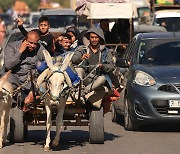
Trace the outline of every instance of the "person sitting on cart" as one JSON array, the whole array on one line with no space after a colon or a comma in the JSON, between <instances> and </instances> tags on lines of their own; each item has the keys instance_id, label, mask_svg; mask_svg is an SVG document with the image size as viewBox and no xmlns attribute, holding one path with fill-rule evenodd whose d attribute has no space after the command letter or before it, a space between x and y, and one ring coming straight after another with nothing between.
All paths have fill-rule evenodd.
<instances>
[{"instance_id":1,"label":"person sitting on cart","mask_svg":"<svg viewBox=\"0 0 180 154\"><path fill-rule=\"evenodd\" d=\"M71 47L70 45L71 50L75 50L79 45L79 39L78 41L80 33L78 29L75 27L69 27L66 31L66 33L70 35L71 37Z\"/></svg>"},{"instance_id":2,"label":"person sitting on cart","mask_svg":"<svg viewBox=\"0 0 180 154\"><path fill-rule=\"evenodd\" d=\"M45 48L39 44L40 36L37 30L32 30L28 32L27 37L26 37L22 40L13 42L7 45L4 52L4 61L5 71L12 70L12 73L10 77L10 80L13 86L14 90L16 90L21 87L20 91L17 93L21 95L20 99L24 102L24 104L23 111L27 111L27 105L28 105L34 101L33 93L32 91L36 89L32 89L31 81L29 81L25 84L26 82L29 77L30 71L31 70L33 76L37 74L38 76L38 72L35 66L36 62L45 60L44 56L43 51Z\"/></svg>"},{"instance_id":3,"label":"person sitting on cart","mask_svg":"<svg viewBox=\"0 0 180 154\"><path fill-rule=\"evenodd\" d=\"M106 43L107 44L116 44L117 42L115 35L111 32L110 33L109 26L109 19L101 19L100 22L100 27L103 31Z\"/></svg>"},{"instance_id":4,"label":"person sitting on cart","mask_svg":"<svg viewBox=\"0 0 180 154\"><path fill-rule=\"evenodd\" d=\"M43 16L41 17L40 17L38 21L38 25L40 36L40 42L44 47L50 54L52 56L54 52L54 43L53 39L54 39L52 35L49 31L50 26L49 22L49 18L47 16ZM26 36L28 32L26 30L23 26L23 22L21 18L16 18L15 20L17 23L19 29L24 36Z\"/></svg>"},{"instance_id":5,"label":"person sitting on cart","mask_svg":"<svg viewBox=\"0 0 180 154\"><path fill-rule=\"evenodd\" d=\"M68 53L72 51L70 47L72 43L71 42L71 37L70 35L66 33L63 33L56 39L55 44L55 51L53 56L55 57L58 56L62 56L64 58Z\"/></svg>"},{"instance_id":6,"label":"person sitting on cart","mask_svg":"<svg viewBox=\"0 0 180 154\"><path fill-rule=\"evenodd\" d=\"M103 86L107 83L108 87L112 89L112 82L109 76L110 72L111 74L115 68L115 64L114 63L112 54L109 50L109 49L105 47L105 40L103 32L101 28L93 27L87 31L84 35L84 44L86 45L87 49L82 51L78 51L74 52L74 54L72 58L72 62L74 65L78 65L78 69L77 67L76 70L78 74L82 81L86 76L86 80L84 80L83 85L84 83L85 87L82 92L84 96L89 93L93 91L95 91L96 99L100 99L98 100L91 100L98 103L95 105L98 108L100 108L102 99L104 97L105 93Z\"/></svg>"}]
</instances>

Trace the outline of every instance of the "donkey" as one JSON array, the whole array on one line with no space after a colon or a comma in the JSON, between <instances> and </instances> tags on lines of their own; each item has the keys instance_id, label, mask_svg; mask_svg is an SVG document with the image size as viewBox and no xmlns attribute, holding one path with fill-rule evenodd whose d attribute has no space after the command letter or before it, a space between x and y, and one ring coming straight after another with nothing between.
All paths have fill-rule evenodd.
<instances>
[{"instance_id":1,"label":"donkey","mask_svg":"<svg viewBox=\"0 0 180 154\"><path fill-rule=\"evenodd\" d=\"M9 120L9 114L11 106L12 100L13 88L11 84L8 80L9 74L10 76L11 71L8 71L4 76L0 78L0 115L1 119L0 124L0 148L3 148L4 144L5 146L7 135L7 127Z\"/></svg>"},{"instance_id":2,"label":"donkey","mask_svg":"<svg viewBox=\"0 0 180 154\"><path fill-rule=\"evenodd\" d=\"M37 80L37 87L40 87L43 83L44 80L47 79L47 82L45 82L46 86L49 91L49 95L46 95L45 100L44 98L45 103L45 107L47 114L47 121L46 125L47 129L47 135L45 144L44 149L44 151L49 151L50 147L50 132L52 124L52 123L51 119L52 115L51 111L52 105L56 105L58 113L56 119L56 135L52 143L53 146L57 146L59 143L59 141L61 129L63 125L63 117L65 106L68 96L69 95L63 96L61 94L65 86L68 87L66 84L66 82L70 82L67 75L65 71L69 64L73 53L68 54L63 61L62 66L57 66L53 64L53 62L52 58L49 53L45 50L43 51L44 53L45 59L49 68L43 71L40 75Z\"/></svg>"}]
</instances>

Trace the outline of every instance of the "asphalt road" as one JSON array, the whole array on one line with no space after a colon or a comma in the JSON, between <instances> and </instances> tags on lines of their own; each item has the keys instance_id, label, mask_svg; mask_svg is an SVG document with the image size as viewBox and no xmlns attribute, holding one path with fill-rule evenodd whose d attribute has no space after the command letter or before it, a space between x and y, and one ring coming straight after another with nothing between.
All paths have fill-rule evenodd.
<instances>
[{"instance_id":1,"label":"asphalt road","mask_svg":"<svg viewBox=\"0 0 180 154\"><path fill-rule=\"evenodd\" d=\"M27 142L23 143L9 144L0 151L0 153L5 154L37 154L50 153L73 154L180 154L180 126L176 125L170 126L164 126L145 127L140 130L135 132L133 131L125 131L123 127L119 124L111 123L111 114L107 113L104 118L105 128L105 143L99 145L93 144L89 144L88 139L89 141L89 134L88 127L67 127L67 130L63 130L61 134L60 145L55 149L49 152L43 152L43 146L45 139L46 132L44 127L29 127ZM54 137L55 133L55 127L53 127L51 136Z\"/></svg>"}]
</instances>

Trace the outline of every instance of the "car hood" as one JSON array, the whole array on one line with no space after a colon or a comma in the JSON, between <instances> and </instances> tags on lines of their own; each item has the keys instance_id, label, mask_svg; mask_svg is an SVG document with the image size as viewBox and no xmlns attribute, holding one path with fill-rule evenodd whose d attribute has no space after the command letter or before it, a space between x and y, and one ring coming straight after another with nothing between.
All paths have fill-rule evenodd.
<instances>
[{"instance_id":1,"label":"car hood","mask_svg":"<svg viewBox=\"0 0 180 154\"><path fill-rule=\"evenodd\" d=\"M140 70L145 72L152 76L152 77L161 79L178 78L180 79L180 66L161 66L145 65L147 66L143 65L136 65L135 68L135 70Z\"/></svg>"}]
</instances>

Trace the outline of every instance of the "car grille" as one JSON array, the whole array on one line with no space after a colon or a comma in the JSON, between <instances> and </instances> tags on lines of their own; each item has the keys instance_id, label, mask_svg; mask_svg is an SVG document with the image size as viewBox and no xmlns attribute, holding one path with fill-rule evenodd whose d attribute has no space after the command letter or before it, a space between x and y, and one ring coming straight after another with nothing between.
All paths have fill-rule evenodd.
<instances>
[{"instance_id":1,"label":"car grille","mask_svg":"<svg viewBox=\"0 0 180 154\"><path fill-rule=\"evenodd\" d=\"M163 85L158 88L158 90L172 93L180 93L180 84L175 84L173 85Z\"/></svg>"},{"instance_id":2,"label":"car grille","mask_svg":"<svg viewBox=\"0 0 180 154\"><path fill-rule=\"evenodd\" d=\"M169 105L168 100L152 100L151 102L154 108L157 112L158 113L164 115L180 115L180 109L175 109L169 108Z\"/></svg>"}]
</instances>

